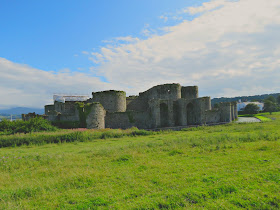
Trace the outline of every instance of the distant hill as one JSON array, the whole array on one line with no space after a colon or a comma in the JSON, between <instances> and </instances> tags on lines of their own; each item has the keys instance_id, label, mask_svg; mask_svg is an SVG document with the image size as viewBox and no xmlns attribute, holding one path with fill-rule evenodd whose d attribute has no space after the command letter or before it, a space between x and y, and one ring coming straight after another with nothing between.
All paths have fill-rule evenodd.
<instances>
[{"instance_id":1,"label":"distant hill","mask_svg":"<svg viewBox=\"0 0 280 210\"><path fill-rule=\"evenodd\" d=\"M23 107L14 107L16 108L4 109L0 109L0 115L17 115L26 114L31 112L31 113L35 112L37 114L44 114L44 109L33 108Z\"/></svg>"},{"instance_id":2,"label":"distant hill","mask_svg":"<svg viewBox=\"0 0 280 210\"><path fill-rule=\"evenodd\" d=\"M218 98L214 98L211 100L211 104L214 105L216 103L224 102L228 102L237 101L241 99L241 101L250 101L254 100L259 101L265 101L263 100L270 96L274 96L276 99L280 94L280 93L273 93L271 94L256 95L252 96L241 96L229 98L225 97Z\"/></svg>"}]
</instances>

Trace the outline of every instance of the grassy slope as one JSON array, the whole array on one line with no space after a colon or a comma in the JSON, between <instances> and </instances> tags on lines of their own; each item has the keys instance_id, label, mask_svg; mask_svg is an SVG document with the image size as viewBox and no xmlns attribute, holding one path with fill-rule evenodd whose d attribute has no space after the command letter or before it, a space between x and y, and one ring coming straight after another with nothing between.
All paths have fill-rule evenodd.
<instances>
[{"instance_id":1,"label":"grassy slope","mask_svg":"<svg viewBox=\"0 0 280 210\"><path fill-rule=\"evenodd\" d=\"M280 209L280 114L271 116L277 120L269 122L250 124L232 124L224 126L193 128L188 131L184 131L140 137L126 137L118 139L95 140L91 142L80 142L60 144L51 144L40 146L25 146L14 148L0 148L0 208L27 208L65 208L69 209L86 208L116 208L120 209L129 208L180 208L185 207L199 208L223 208L232 209L239 208Z\"/></svg>"}]
</instances>

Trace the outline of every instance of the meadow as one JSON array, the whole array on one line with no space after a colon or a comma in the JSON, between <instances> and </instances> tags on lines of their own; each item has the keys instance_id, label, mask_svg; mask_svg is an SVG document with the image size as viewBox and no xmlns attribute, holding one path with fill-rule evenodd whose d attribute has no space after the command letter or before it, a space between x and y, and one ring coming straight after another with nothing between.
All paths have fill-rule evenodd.
<instances>
[{"instance_id":1,"label":"meadow","mask_svg":"<svg viewBox=\"0 0 280 210\"><path fill-rule=\"evenodd\" d=\"M197 209L280 209L280 112L265 116L272 119L257 123L238 124L234 123L210 127L206 126L189 128L178 131L168 131L160 132L142 131L135 128L126 131L118 130L88 131L70 130L48 131L39 133L35 132L29 134L1 135L0 139L2 146L0 150L0 209L146 209L180 209L184 208ZM21 140L26 138L26 144L18 144L14 142L8 145L4 145L5 141ZM63 136L54 141L48 141L45 139L56 139L50 136Z\"/></svg>"}]
</instances>

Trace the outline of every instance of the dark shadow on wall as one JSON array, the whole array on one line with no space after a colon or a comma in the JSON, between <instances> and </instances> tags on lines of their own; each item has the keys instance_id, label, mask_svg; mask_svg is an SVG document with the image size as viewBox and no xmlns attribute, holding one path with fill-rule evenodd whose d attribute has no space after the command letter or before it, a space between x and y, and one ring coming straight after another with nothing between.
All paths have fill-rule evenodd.
<instances>
[{"instance_id":1,"label":"dark shadow on wall","mask_svg":"<svg viewBox=\"0 0 280 210\"><path fill-rule=\"evenodd\" d=\"M176 102L173 102L173 110L174 122L175 126L179 126L180 125L179 118L180 115L178 102L174 101Z\"/></svg>"},{"instance_id":2,"label":"dark shadow on wall","mask_svg":"<svg viewBox=\"0 0 280 210\"><path fill-rule=\"evenodd\" d=\"M168 127L168 121L169 123L168 116L168 108L167 104L163 103L161 103L160 106L160 121L161 127Z\"/></svg>"},{"instance_id":3,"label":"dark shadow on wall","mask_svg":"<svg viewBox=\"0 0 280 210\"><path fill-rule=\"evenodd\" d=\"M194 105L191 103L189 103L186 108L187 110L187 125L194 125L196 123L194 111Z\"/></svg>"}]
</instances>

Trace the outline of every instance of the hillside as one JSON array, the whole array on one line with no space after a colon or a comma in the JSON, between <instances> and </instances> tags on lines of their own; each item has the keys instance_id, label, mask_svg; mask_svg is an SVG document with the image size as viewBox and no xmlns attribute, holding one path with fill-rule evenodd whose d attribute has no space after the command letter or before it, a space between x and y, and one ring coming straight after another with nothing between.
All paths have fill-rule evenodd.
<instances>
[{"instance_id":1,"label":"hillside","mask_svg":"<svg viewBox=\"0 0 280 210\"><path fill-rule=\"evenodd\" d=\"M37 114L44 114L44 109L33 108L25 107L14 107L16 108L4 109L0 109L0 115L4 115L2 116L9 115L17 115L26 114L31 112L31 113L35 112Z\"/></svg>"},{"instance_id":2,"label":"hillside","mask_svg":"<svg viewBox=\"0 0 280 210\"><path fill-rule=\"evenodd\" d=\"M280 93L274 93L270 94L257 95L251 96L246 96L230 97L232 98L228 97L214 98L211 100L212 105L214 105L216 103L224 102L228 102L237 101L241 99L241 101L251 101L253 100L262 101L267 98L267 97L272 96L276 98L280 95Z\"/></svg>"}]
</instances>

